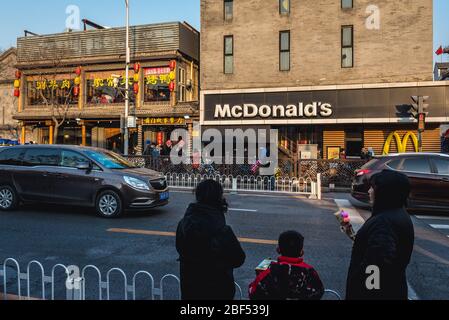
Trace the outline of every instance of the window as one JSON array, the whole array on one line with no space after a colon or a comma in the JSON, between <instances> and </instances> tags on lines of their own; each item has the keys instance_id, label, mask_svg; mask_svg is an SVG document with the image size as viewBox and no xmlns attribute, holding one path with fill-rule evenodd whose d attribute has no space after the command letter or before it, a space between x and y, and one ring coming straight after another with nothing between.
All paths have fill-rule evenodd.
<instances>
[{"instance_id":1,"label":"window","mask_svg":"<svg viewBox=\"0 0 449 320\"><path fill-rule=\"evenodd\" d=\"M0 165L5 165L14 166L21 165L21 156L23 152L23 149L13 148L9 149L7 149L1 152L0 155Z\"/></svg>"},{"instance_id":2,"label":"window","mask_svg":"<svg viewBox=\"0 0 449 320\"><path fill-rule=\"evenodd\" d=\"M363 131L359 129L355 128L351 129L353 130L349 130L345 131L346 150L346 156L349 157L361 157L361 152L363 148Z\"/></svg>"},{"instance_id":3,"label":"window","mask_svg":"<svg viewBox=\"0 0 449 320\"><path fill-rule=\"evenodd\" d=\"M56 149L50 149L34 148L26 151L23 161L23 166L59 166L59 151Z\"/></svg>"},{"instance_id":4,"label":"window","mask_svg":"<svg viewBox=\"0 0 449 320\"><path fill-rule=\"evenodd\" d=\"M233 74L234 70L234 65L233 67L234 61L234 45L233 36L225 36L224 39L224 73L227 74Z\"/></svg>"},{"instance_id":5,"label":"window","mask_svg":"<svg viewBox=\"0 0 449 320\"><path fill-rule=\"evenodd\" d=\"M402 162L402 159L395 159L397 160L390 161L387 165L391 168L395 170L399 170L400 166Z\"/></svg>"},{"instance_id":6,"label":"window","mask_svg":"<svg viewBox=\"0 0 449 320\"><path fill-rule=\"evenodd\" d=\"M90 161L87 158L76 152L65 150L64 149L61 153L61 162L60 164L62 167L75 168L80 164L87 163Z\"/></svg>"},{"instance_id":7,"label":"window","mask_svg":"<svg viewBox=\"0 0 449 320\"><path fill-rule=\"evenodd\" d=\"M279 65L280 71L289 71L290 69L290 31L281 31L280 34L280 67Z\"/></svg>"},{"instance_id":8,"label":"window","mask_svg":"<svg viewBox=\"0 0 449 320\"><path fill-rule=\"evenodd\" d=\"M342 0L341 3L341 8L344 9L349 9L353 8L353 0Z\"/></svg>"},{"instance_id":9,"label":"window","mask_svg":"<svg viewBox=\"0 0 449 320\"><path fill-rule=\"evenodd\" d=\"M402 171L420 173L431 173L431 170L430 165L428 160L423 158L409 158L404 160L404 162L402 166Z\"/></svg>"},{"instance_id":10,"label":"window","mask_svg":"<svg viewBox=\"0 0 449 320\"><path fill-rule=\"evenodd\" d=\"M125 96L126 80L124 76L118 77L120 78L115 78L111 75L106 78L100 77L91 78L86 81L86 92L87 104L120 104L125 103ZM134 75L130 74L129 79L129 86L131 89L129 92L129 96L130 102L135 102L135 95L132 89L133 85L133 76Z\"/></svg>"},{"instance_id":11,"label":"window","mask_svg":"<svg viewBox=\"0 0 449 320\"><path fill-rule=\"evenodd\" d=\"M42 79L44 80L32 81L27 81L27 102L29 106L41 105L52 104L66 104L73 105L78 104L78 97L74 95L73 88L74 84L74 80L52 80Z\"/></svg>"},{"instance_id":12,"label":"window","mask_svg":"<svg viewBox=\"0 0 449 320\"><path fill-rule=\"evenodd\" d=\"M233 0L224 0L224 20L227 21L232 20L233 18Z\"/></svg>"},{"instance_id":13,"label":"window","mask_svg":"<svg viewBox=\"0 0 449 320\"><path fill-rule=\"evenodd\" d=\"M290 13L290 0L279 0L279 11L281 15L289 15Z\"/></svg>"},{"instance_id":14,"label":"window","mask_svg":"<svg viewBox=\"0 0 449 320\"><path fill-rule=\"evenodd\" d=\"M179 68L178 71L178 101L183 102L187 101L186 100L186 73L185 69L181 68Z\"/></svg>"},{"instance_id":15,"label":"window","mask_svg":"<svg viewBox=\"0 0 449 320\"><path fill-rule=\"evenodd\" d=\"M171 69L167 67L154 67L144 69L144 74L145 78L144 83L144 102L157 103L165 103L170 102L171 97L171 93L169 87L171 81L170 77Z\"/></svg>"},{"instance_id":16,"label":"window","mask_svg":"<svg viewBox=\"0 0 449 320\"><path fill-rule=\"evenodd\" d=\"M353 59L353 26L343 26L342 29L342 68L352 68L354 64Z\"/></svg>"},{"instance_id":17,"label":"window","mask_svg":"<svg viewBox=\"0 0 449 320\"><path fill-rule=\"evenodd\" d=\"M437 167L438 173L438 174L443 175L449 175L449 160L438 158L434 158L433 160L436 167Z\"/></svg>"},{"instance_id":18,"label":"window","mask_svg":"<svg viewBox=\"0 0 449 320\"><path fill-rule=\"evenodd\" d=\"M122 157L117 154L107 151L87 151L84 153L108 169L116 169L121 170L125 169L136 168L135 166Z\"/></svg>"}]
</instances>

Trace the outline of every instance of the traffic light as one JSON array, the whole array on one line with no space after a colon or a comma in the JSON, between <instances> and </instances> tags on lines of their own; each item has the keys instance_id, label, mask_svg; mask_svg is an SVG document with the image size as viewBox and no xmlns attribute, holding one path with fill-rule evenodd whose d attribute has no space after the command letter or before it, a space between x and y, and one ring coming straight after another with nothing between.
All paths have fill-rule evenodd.
<instances>
[{"instance_id":1,"label":"traffic light","mask_svg":"<svg viewBox=\"0 0 449 320\"><path fill-rule=\"evenodd\" d=\"M428 111L429 104L427 103L430 97L428 96L412 96L412 101L413 101L411 110L410 111L414 118L418 119L420 114L424 114L427 116L428 114L427 109Z\"/></svg>"},{"instance_id":2,"label":"traffic light","mask_svg":"<svg viewBox=\"0 0 449 320\"><path fill-rule=\"evenodd\" d=\"M414 118L418 120L419 145L420 153L422 149L422 134L425 130L426 118L428 114L427 109L428 111L429 104L427 103L430 97L428 96L412 96L411 98L413 103L412 104L410 111Z\"/></svg>"}]
</instances>

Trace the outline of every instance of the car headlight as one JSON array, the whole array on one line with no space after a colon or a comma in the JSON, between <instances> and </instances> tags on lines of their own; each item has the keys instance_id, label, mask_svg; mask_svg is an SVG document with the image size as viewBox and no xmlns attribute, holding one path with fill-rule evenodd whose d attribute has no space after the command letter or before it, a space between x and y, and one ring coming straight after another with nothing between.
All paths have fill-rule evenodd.
<instances>
[{"instance_id":1,"label":"car headlight","mask_svg":"<svg viewBox=\"0 0 449 320\"><path fill-rule=\"evenodd\" d=\"M149 191L150 190L150 186L144 181L139 179L127 176L125 176L124 179L127 184L132 187L139 190Z\"/></svg>"}]
</instances>

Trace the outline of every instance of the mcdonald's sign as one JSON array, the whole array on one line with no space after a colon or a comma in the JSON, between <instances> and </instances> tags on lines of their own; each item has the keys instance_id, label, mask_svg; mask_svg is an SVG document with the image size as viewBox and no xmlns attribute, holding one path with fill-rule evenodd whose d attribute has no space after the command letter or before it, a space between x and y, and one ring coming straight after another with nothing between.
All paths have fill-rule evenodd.
<instances>
[{"instance_id":1,"label":"mcdonald's sign","mask_svg":"<svg viewBox=\"0 0 449 320\"><path fill-rule=\"evenodd\" d=\"M413 144L415 151L415 152L419 152L419 142L417 137L415 133L413 132L408 132L402 139L400 136L397 132L392 132L388 137L384 144L383 155L388 155L390 152L391 143L393 142L393 139L395 139L397 146L398 152L401 153L405 153L407 150L407 145L410 138L412 139Z\"/></svg>"}]
</instances>

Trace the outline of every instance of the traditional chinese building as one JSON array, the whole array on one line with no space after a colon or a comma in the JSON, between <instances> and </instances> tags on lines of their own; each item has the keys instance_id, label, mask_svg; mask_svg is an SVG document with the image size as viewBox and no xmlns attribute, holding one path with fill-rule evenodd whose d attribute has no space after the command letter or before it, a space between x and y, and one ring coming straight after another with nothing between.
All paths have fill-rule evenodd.
<instances>
[{"instance_id":1,"label":"traditional chinese building","mask_svg":"<svg viewBox=\"0 0 449 320\"><path fill-rule=\"evenodd\" d=\"M13 114L17 108L17 102L14 98L13 93L13 88L15 77L14 66L16 63L16 48L11 48L0 54L0 141L0 145L4 139L8 139L17 140L19 137L19 130L17 121L13 119Z\"/></svg>"},{"instance_id":2,"label":"traditional chinese building","mask_svg":"<svg viewBox=\"0 0 449 320\"><path fill-rule=\"evenodd\" d=\"M363 147L371 149L376 155L402 150L405 143L407 151L417 151L418 122L409 112L412 104L411 96L429 96L426 123L422 146L424 151L441 152L441 138L449 121L449 81L433 81L433 0L387 0L377 3L367 0L294 1L290 0L201 0L201 128L246 128L279 129L280 155L294 155L306 158L320 156L327 159L337 158L345 152L348 157L360 158Z\"/></svg>"},{"instance_id":3,"label":"traditional chinese building","mask_svg":"<svg viewBox=\"0 0 449 320\"><path fill-rule=\"evenodd\" d=\"M33 140L42 144L68 144L92 146L124 151L122 147L125 106L125 36L126 28L113 28L18 38L17 44L17 68L21 72L18 105L14 118L20 121L22 141ZM186 23L175 22L132 27L130 31L131 65L129 74L130 94L130 114L136 121L135 128L130 128L130 153L140 153L148 142L162 144L170 138L170 133L176 128L192 128L192 122L199 119L198 92L199 58L199 32Z\"/></svg>"}]
</instances>

